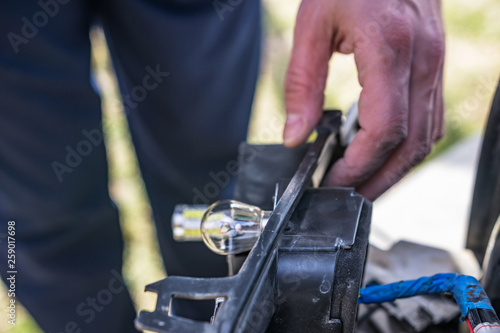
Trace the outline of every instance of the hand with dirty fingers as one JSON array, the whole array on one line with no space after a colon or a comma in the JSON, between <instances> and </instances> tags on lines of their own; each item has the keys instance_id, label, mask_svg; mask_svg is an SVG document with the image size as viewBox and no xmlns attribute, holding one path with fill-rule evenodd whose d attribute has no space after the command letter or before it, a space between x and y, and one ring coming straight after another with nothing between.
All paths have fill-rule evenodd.
<instances>
[{"instance_id":1,"label":"hand with dirty fingers","mask_svg":"<svg viewBox=\"0 0 500 333\"><path fill-rule=\"evenodd\" d=\"M359 100L359 131L341 159L336 162L325 179L325 186L350 186L369 199L374 200L387 190L427 156L433 145L443 134L443 102L442 85L444 50L444 30L442 20L440 0L355 0L351 1L333 0L303 0L298 12L294 36L294 44L286 78L285 97L287 117L284 134L284 145L293 147L305 141L319 120L323 107L325 86L328 73L328 63L333 53L353 54L358 72L358 79L362 89Z\"/></svg>"}]
</instances>

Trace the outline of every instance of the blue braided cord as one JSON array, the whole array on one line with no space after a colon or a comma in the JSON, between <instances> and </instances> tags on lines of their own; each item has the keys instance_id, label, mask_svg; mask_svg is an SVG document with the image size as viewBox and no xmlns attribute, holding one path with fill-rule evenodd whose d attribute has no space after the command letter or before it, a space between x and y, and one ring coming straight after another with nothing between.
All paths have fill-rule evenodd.
<instances>
[{"instance_id":1,"label":"blue braided cord","mask_svg":"<svg viewBox=\"0 0 500 333\"><path fill-rule=\"evenodd\" d=\"M478 282L474 277L455 273L444 273L428 277L424 277L414 280L402 281L385 285L372 285L361 289L358 304L365 303L379 303L392 301L396 299L410 297L419 295L436 294L447 292L452 293L460 309L463 318L465 318L468 312L472 309L489 309L494 311L486 294Z\"/></svg>"}]
</instances>

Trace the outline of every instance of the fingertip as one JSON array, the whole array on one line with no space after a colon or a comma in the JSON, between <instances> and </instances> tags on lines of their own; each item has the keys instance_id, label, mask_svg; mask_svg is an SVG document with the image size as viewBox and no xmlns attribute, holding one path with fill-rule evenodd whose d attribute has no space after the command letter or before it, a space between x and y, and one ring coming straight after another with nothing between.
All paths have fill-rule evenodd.
<instances>
[{"instance_id":1,"label":"fingertip","mask_svg":"<svg viewBox=\"0 0 500 333\"><path fill-rule=\"evenodd\" d=\"M335 162L329 171L324 181L324 185L330 187L354 187L358 185L362 181L361 177L357 177L351 172L355 171L351 167L347 166L345 158L341 158Z\"/></svg>"},{"instance_id":2,"label":"fingertip","mask_svg":"<svg viewBox=\"0 0 500 333\"><path fill-rule=\"evenodd\" d=\"M292 148L297 146L302 143L306 139L307 135L307 128L306 123L304 117L298 114L288 114L286 118L285 127L283 135L283 142L286 147Z\"/></svg>"},{"instance_id":3,"label":"fingertip","mask_svg":"<svg viewBox=\"0 0 500 333\"><path fill-rule=\"evenodd\" d=\"M384 192L385 191L375 191L371 189L362 187L358 188L356 188L356 192L363 196L363 197L367 199L371 202L373 202L381 196Z\"/></svg>"}]
</instances>

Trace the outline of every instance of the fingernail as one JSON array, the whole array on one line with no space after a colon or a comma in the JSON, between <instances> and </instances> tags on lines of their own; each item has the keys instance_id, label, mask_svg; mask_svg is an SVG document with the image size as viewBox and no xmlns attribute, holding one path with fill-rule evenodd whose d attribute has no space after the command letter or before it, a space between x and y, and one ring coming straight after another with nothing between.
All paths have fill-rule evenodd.
<instances>
[{"instance_id":1,"label":"fingernail","mask_svg":"<svg viewBox=\"0 0 500 333\"><path fill-rule=\"evenodd\" d=\"M303 117L299 115L295 114L289 114L286 119L284 133L283 138L285 146L294 146L298 144L302 141L303 131L304 131L305 123Z\"/></svg>"}]
</instances>

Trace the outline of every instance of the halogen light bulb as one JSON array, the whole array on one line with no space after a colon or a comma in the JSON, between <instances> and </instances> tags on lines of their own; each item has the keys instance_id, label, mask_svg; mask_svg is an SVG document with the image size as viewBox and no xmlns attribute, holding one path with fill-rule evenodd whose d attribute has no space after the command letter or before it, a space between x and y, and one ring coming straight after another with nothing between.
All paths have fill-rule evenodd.
<instances>
[{"instance_id":1,"label":"halogen light bulb","mask_svg":"<svg viewBox=\"0 0 500 333\"><path fill-rule=\"evenodd\" d=\"M213 252L224 255L241 253L250 250L257 240L271 213L270 211L264 211L257 207L232 200L223 200L215 203L208 208L203 217L201 223L201 233L204 242Z\"/></svg>"}]
</instances>

